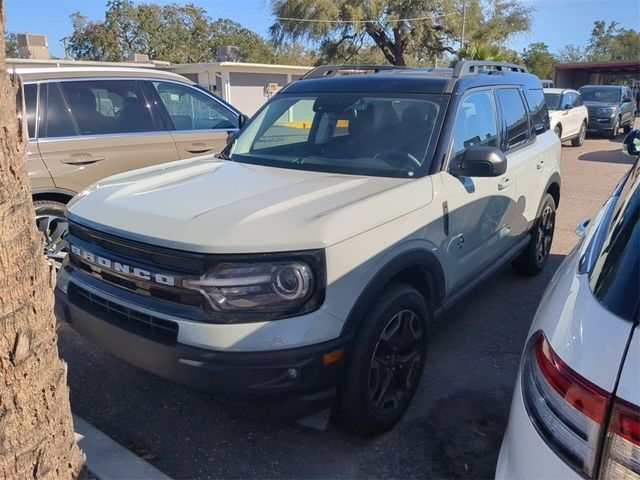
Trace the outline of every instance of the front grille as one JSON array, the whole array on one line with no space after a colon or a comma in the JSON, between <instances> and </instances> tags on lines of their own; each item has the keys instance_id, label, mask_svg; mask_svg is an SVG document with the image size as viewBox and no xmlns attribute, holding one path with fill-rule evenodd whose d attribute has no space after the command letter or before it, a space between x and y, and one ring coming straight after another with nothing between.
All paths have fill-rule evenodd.
<instances>
[{"instance_id":1,"label":"front grille","mask_svg":"<svg viewBox=\"0 0 640 480\"><path fill-rule=\"evenodd\" d=\"M73 303L84 309L88 310L102 320L133 333L158 342L170 345L175 345L178 333L178 323L158 318L154 316L133 310L113 302L91 292L75 284L71 283L68 290L68 294Z\"/></svg>"}]
</instances>

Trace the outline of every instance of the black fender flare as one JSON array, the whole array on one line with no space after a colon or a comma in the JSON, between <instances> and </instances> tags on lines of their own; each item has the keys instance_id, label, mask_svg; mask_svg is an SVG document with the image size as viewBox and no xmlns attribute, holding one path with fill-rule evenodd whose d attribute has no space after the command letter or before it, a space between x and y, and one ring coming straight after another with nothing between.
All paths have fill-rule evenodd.
<instances>
[{"instance_id":1,"label":"black fender flare","mask_svg":"<svg viewBox=\"0 0 640 480\"><path fill-rule=\"evenodd\" d=\"M428 292L427 304L432 312L441 305L445 296L446 286L444 271L437 257L430 251L418 248L414 248L401 253L394 257L383 266L367 284L358 297L345 322L341 335L351 334L358 329L366 313L374 303L383 287L396 278L401 278L403 272L414 271L417 267L424 277L426 284L419 290Z\"/></svg>"},{"instance_id":2,"label":"black fender flare","mask_svg":"<svg viewBox=\"0 0 640 480\"><path fill-rule=\"evenodd\" d=\"M556 208L558 207L560 198L562 196L560 195L561 189L561 177L560 175L557 171L552 174L545 187L544 192L545 193L549 192L552 185L557 184L558 186L558 200L556 203Z\"/></svg>"}]
</instances>

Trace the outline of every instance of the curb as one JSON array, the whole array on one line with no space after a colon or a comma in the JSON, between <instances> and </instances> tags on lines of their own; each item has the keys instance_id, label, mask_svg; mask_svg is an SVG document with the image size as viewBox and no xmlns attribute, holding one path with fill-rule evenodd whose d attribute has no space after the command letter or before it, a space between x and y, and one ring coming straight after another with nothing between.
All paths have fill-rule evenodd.
<instances>
[{"instance_id":1,"label":"curb","mask_svg":"<svg viewBox=\"0 0 640 480\"><path fill-rule=\"evenodd\" d=\"M74 414L73 419L77 443L86 455L86 468L100 480L123 480L127 479L146 480L171 480L171 478L140 458L88 423L81 418Z\"/></svg>"}]
</instances>

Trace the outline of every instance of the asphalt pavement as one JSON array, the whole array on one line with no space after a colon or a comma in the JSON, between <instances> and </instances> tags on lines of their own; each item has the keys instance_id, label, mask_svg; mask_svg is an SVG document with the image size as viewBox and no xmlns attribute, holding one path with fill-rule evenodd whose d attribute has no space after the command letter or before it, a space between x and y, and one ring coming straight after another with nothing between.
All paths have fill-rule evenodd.
<instances>
[{"instance_id":1,"label":"asphalt pavement","mask_svg":"<svg viewBox=\"0 0 640 480\"><path fill-rule=\"evenodd\" d=\"M576 245L575 227L581 219L595 215L633 160L620 153L622 136L615 141L602 138L588 138L582 148L572 148L568 142L562 149L562 190L552 255L544 271L536 278L524 278L505 268L459 304L440 321L430 339L425 373L414 401L401 422L388 433L374 439L353 435L334 422L320 431L259 414L249 406L223 404L203 393L163 380L120 361L82 338L65 325L59 325L60 353L68 363L72 410L78 415L171 477L207 479L266 478L488 478L493 476L502 437L506 424L520 356L537 305L546 285L565 256Z\"/></svg>"}]
</instances>

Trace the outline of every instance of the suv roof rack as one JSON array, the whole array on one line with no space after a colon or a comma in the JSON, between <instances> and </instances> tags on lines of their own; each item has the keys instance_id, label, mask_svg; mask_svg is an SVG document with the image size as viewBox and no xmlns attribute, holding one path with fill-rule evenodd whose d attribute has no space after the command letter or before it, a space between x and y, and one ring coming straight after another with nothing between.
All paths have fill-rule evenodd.
<instances>
[{"instance_id":1,"label":"suv roof rack","mask_svg":"<svg viewBox=\"0 0 640 480\"><path fill-rule=\"evenodd\" d=\"M491 61L468 60L457 61L452 75L454 78L458 78L462 76L471 75L481 73L488 73L487 70L491 71L521 73L528 73L528 69L523 66L511 63Z\"/></svg>"},{"instance_id":2,"label":"suv roof rack","mask_svg":"<svg viewBox=\"0 0 640 480\"><path fill-rule=\"evenodd\" d=\"M372 64L358 65L341 64L343 65L325 65L319 66L311 70L301 77L300 80L336 76L342 74L369 73L378 73L381 71L409 69L411 67L401 67L390 65L376 65Z\"/></svg>"}]
</instances>

